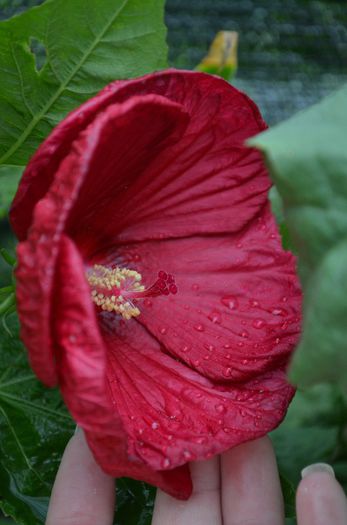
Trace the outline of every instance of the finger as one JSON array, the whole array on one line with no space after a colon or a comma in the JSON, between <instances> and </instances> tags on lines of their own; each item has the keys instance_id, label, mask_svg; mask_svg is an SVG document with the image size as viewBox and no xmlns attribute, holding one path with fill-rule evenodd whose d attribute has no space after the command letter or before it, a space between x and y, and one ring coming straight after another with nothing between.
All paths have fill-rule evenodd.
<instances>
[{"instance_id":1,"label":"finger","mask_svg":"<svg viewBox=\"0 0 347 525\"><path fill-rule=\"evenodd\" d=\"M220 481L219 458L215 456L212 460L195 462L190 464L190 468L193 482L193 493L189 500L185 501L180 501L175 499L158 489L155 504L152 525L222 525L220 506Z\"/></svg>"},{"instance_id":2,"label":"finger","mask_svg":"<svg viewBox=\"0 0 347 525\"><path fill-rule=\"evenodd\" d=\"M271 441L267 436L260 439L243 444L232 449L222 455L221 459L222 505L223 525L284 525L284 507L276 461Z\"/></svg>"},{"instance_id":3,"label":"finger","mask_svg":"<svg viewBox=\"0 0 347 525\"><path fill-rule=\"evenodd\" d=\"M46 525L102 525L111 525L113 521L115 491L113 479L105 474L96 463L89 449L82 431L78 431L71 439L66 448L53 488L47 518Z\"/></svg>"},{"instance_id":4,"label":"finger","mask_svg":"<svg viewBox=\"0 0 347 525\"><path fill-rule=\"evenodd\" d=\"M329 465L322 464L310 465L303 470L302 474L303 478L298 487L296 500L298 523L300 525L347 525L347 501L344 493L339 483L335 480L333 470Z\"/></svg>"}]
</instances>

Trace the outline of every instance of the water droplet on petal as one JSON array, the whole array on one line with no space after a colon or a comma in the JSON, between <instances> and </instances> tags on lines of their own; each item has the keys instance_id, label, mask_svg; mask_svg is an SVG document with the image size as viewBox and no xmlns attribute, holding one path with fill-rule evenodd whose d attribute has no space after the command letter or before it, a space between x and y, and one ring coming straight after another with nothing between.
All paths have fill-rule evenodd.
<instances>
[{"instance_id":1,"label":"water droplet on petal","mask_svg":"<svg viewBox=\"0 0 347 525\"><path fill-rule=\"evenodd\" d=\"M211 357L210 354L205 354L203 357L204 360L208 361L210 358Z\"/></svg>"},{"instance_id":2,"label":"water droplet on petal","mask_svg":"<svg viewBox=\"0 0 347 525\"><path fill-rule=\"evenodd\" d=\"M242 342L238 342L237 345L239 347L243 347L244 345L244 343Z\"/></svg>"},{"instance_id":3,"label":"water droplet on petal","mask_svg":"<svg viewBox=\"0 0 347 525\"><path fill-rule=\"evenodd\" d=\"M220 404L215 405L215 408L217 412L221 414L226 412L226 408L225 405L224 405L220 403Z\"/></svg>"},{"instance_id":4,"label":"water droplet on petal","mask_svg":"<svg viewBox=\"0 0 347 525\"><path fill-rule=\"evenodd\" d=\"M194 325L194 329L200 332L203 332L205 328L204 329L204 325L200 324L196 324L198 325Z\"/></svg>"},{"instance_id":5,"label":"water droplet on petal","mask_svg":"<svg viewBox=\"0 0 347 525\"><path fill-rule=\"evenodd\" d=\"M252 324L254 328L259 329L263 328L265 325L265 321L262 319L255 319Z\"/></svg>"},{"instance_id":6,"label":"water droplet on petal","mask_svg":"<svg viewBox=\"0 0 347 525\"><path fill-rule=\"evenodd\" d=\"M252 307L256 307L259 306L259 302L256 300L251 300L250 303Z\"/></svg>"},{"instance_id":7,"label":"water droplet on petal","mask_svg":"<svg viewBox=\"0 0 347 525\"><path fill-rule=\"evenodd\" d=\"M277 308L273 309L271 313L276 316L286 316L287 314L286 310L282 308Z\"/></svg>"},{"instance_id":8,"label":"water droplet on petal","mask_svg":"<svg viewBox=\"0 0 347 525\"><path fill-rule=\"evenodd\" d=\"M143 302L144 306L149 307L153 306L152 305L152 301L150 299L146 298Z\"/></svg>"},{"instance_id":9,"label":"water droplet on petal","mask_svg":"<svg viewBox=\"0 0 347 525\"><path fill-rule=\"evenodd\" d=\"M212 323L219 324L223 323L222 322L222 319L221 314L217 311L212 311L208 316L208 317Z\"/></svg>"},{"instance_id":10,"label":"water droplet on petal","mask_svg":"<svg viewBox=\"0 0 347 525\"><path fill-rule=\"evenodd\" d=\"M196 360L193 362L194 366L199 367L201 363L200 360Z\"/></svg>"},{"instance_id":11,"label":"water droplet on petal","mask_svg":"<svg viewBox=\"0 0 347 525\"><path fill-rule=\"evenodd\" d=\"M186 345L182 347L182 352L187 353L189 351L190 351L191 348L188 346Z\"/></svg>"},{"instance_id":12,"label":"water droplet on petal","mask_svg":"<svg viewBox=\"0 0 347 525\"><path fill-rule=\"evenodd\" d=\"M227 343L222 346L226 349L230 349L231 347L231 345Z\"/></svg>"},{"instance_id":13,"label":"water droplet on petal","mask_svg":"<svg viewBox=\"0 0 347 525\"><path fill-rule=\"evenodd\" d=\"M249 361L247 359L243 359L242 362L242 364L246 365L246 363L247 365Z\"/></svg>"},{"instance_id":14,"label":"water droplet on petal","mask_svg":"<svg viewBox=\"0 0 347 525\"><path fill-rule=\"evenodd\" d=\"M198 444L204 444L206 442L206 438L201 436L201 437L199 436L194 438L193 437L193 441Z\"/></svg>"},{"instance_id":15,"label":"water droplet on petal","mask_svg":"<svg viewBox=\"0 0 347 525\"><path fill-rule=\"evenodd\" d=\"M152 429L155 430L159 428L159 423L155 421L151 424Z\"/></svg>"},{"instance_id":16,"label":"water droplet on petal","mask_svg":"<svg viewBox=\"0 0 347 525\"><path fill-rule=\"evenodd\" d=\"M162 462L162 466L163 468L167 468L170 467L171 463L169 459L170 458L165 458Z\"/></svg>"},{"instance_id":17,"label":"water droplet on petal","mask_svg":"<svg viewBox=\"0 0 347 525\"><path fill-rule=\"evenodd\" d=\"M223 373L225 377L231 377L232 373L232 368L228 367L224 370L224 372Z\"/></svg>"},{"instance_id":18,"label":"water droplet on petal","mask_svg":"<svg viewBox=\"0 0 347 525\"><path fill-rule=\"evenodd\" d=\"M165 335L167 332L167 328L163 327L160 329L160 333L163 335Z\"/></svg>"},{"instance_id":19,"label":"water droplet on petal","mask_svg":"<svg viewBox=\"0 0 347 525\"><path fill-rule=\"evenodd\" d=\"M196 291L199 290L199 285L195 283L195 284L192 285L192 290Z\"/></svg>"},{"instance_id":20,"label":"water droplet on petal","mask_svg":"<svg viewBox=\"0 0 347 525\"><path fill-rule=\"evenodd\" d=\"M186 460L190 460L192 457L192 455L190 451L186 450L184 450L183 453L183 455Z\"/></svg>"},{"instance_id":21,"label":"water droplet on petal","mask_svg":"<svg viewBox=\"0 0 347 525\"><path fill-rule=\"evenodd\" d=\"M245 329L244 331L242 331L240 335L242 336L240 337L246 338L250 335L249 334Z\"/></svg>"},{"instance_id":22,"label":"water droplet on petal","mask_svg":"<svg viewBox=\"0 0 347 525\"><path fill-rule=\"evenodd\" d=\"M227 295L223 297L222 297L221 301L223 305L232 310L237 308L238 306L238 301L236 297L231 295Z\"/></svg>"}]
</instances>

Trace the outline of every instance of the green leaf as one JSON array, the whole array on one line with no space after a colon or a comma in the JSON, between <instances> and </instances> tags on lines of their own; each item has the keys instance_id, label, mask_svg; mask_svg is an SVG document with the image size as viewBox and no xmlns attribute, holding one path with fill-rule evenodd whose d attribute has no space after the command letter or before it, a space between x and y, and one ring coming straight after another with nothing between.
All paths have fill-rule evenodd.
<instances>
[{"instance_id":1,"label":"green leaf","mask_svg":"<svg viewBox=\"0 0 347 525\"><path fill-rule=\"evenodd\" d=\"M54 126L71 110L93 95L112 80L137 76L165 67L167 50L165 42L166 30L163 21L163 0L72 0L48 0L43 4L0 24L0 70L1 74L0 105L0 164L13 165L23 165Z\"/></svg>"},{"instance_id":2,"label":"green leaf","mask_svg":"<svg viewBox=\"0 0 347 525\"><path fill-rule=\"evenodd\" d=\"M151 525L151 522L156 489L153 487L141 482L125 478L117 479L117 495L116 499L117 503L117 507L115 524L118 525L122 524L131 525Z\"/></svg>"},{"instance_id":3,"label":"green leaf","mask_svg":"<svg viewBox=\"0 0 347 525\"><path fill-rule=\"evenodd\" d=\"M18 184L20 178L23 170L23 166L18 166L2 165L0 168L0 219L6 216L11 202L16 191ZM0 107L1 105L1 98L0 100Z\"/></svg>"},{"instance_id":4,"label":"green leaf","mask_svg":"<svg viewBox=\"0 0 347 525\"><path fill-rule=\"evenodd\" d=\"M74 424L67 412L57 391L44 388L34 375L28 365L26 352L18 338L18 321L14 314L8 321L11 333L16 335L11 337L0 323L0 498L0 506L4 513L13 517L17 524L38 525L44 522L47 510L48 500L56 472L65 446L74 429Z\"/></svg>"},{"instance_id":5,"label":"green leaf","mask_svg":"<svg viewBox=\"0 0 347 525\"><path fill-rule=\"evenodd\" d=\"M286 122L252 139L250 144L259 148L264 152L272 176L283 202L285 219L291 239L299 253L299 268L304 291L304 314L303 335L292 364L290 375L293 382L303 387L320 382L329 381L339 383L345 390L347 386L347 355L346 351L347 329L346 317L347 313L347 152L345 135L347 116L347 85L339 91L315 106L295 116Z\"/></svg>"}]
</instances>

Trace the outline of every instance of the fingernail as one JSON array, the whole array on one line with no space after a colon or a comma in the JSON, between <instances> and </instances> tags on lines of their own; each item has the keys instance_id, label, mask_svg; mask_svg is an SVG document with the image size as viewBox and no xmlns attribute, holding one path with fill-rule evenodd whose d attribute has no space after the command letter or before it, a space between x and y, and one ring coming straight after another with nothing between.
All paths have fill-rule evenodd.
<instances>
[{"instance_id":1,"label":"fingernail","mask_svg":"<svg viewBox=\"0 0 347 525\"><path fill-rule=\"evenodd\" d=\"M333 469L329 464L325 463L316 463L306 467L301 471L301 475L302 479L312 474L317 472L324 473L322 472L327 473L331 475L332 477L336 477Z\"/></svg>"}]
</instances>

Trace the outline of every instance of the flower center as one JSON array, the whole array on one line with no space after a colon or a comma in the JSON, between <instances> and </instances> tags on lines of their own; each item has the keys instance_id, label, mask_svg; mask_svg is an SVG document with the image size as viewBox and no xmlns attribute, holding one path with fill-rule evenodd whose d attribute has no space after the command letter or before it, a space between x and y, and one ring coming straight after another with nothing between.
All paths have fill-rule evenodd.
<instances>
[{"instance_id":1,"label":"flower center","mask_svg":"<svg viewBox=\"0 0 347 525\"><path fill-rule=\"evenodd\" d=\"M140 310L134 303L141 299L163 295L176 294L178 290L173 275L167 273L163 271L159 271L157 280L148 289L141 284L142 278L141 274L134 270L119 267L111 268L97 264L86 273L87 280L91 288L91 296L94 303L104 311L114 312L121 315L124 319L128 320L133 317L140 315Z\"/></svg>"}]
</instances>

